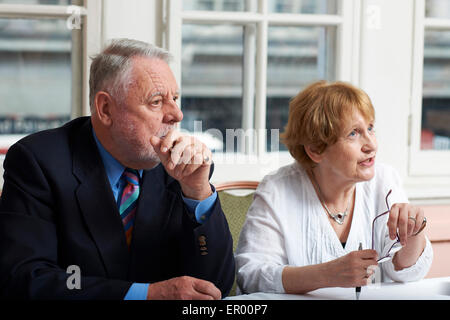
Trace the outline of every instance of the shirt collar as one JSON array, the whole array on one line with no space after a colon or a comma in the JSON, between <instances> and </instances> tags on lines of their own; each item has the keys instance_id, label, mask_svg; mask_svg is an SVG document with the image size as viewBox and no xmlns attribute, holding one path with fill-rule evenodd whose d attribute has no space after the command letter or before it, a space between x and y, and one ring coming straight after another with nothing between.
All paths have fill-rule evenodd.
<instances>
[{"instance_id":1,"label":"shirt collar","mask_svg":"<svg viewBox=\"0 0 450 320\"><path fill-rule=\"evenodd\" d=\"M110 154L102 145L98 139L93 128L92 127L93 136L97 146L105 168L105 170L111 186L115 186L118 182L121 177L125 167ZM138 170L140 178L142 178L143 169Z\"/></svg>"}]
</instances>

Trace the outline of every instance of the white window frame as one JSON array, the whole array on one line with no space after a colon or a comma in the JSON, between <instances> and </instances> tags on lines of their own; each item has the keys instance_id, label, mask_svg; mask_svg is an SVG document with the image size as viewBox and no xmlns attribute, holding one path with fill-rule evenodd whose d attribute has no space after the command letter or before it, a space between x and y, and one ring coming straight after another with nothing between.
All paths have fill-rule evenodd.
<instances>
[{"instance_id":1,"label":"white window frame","mask_svg":"<svg viewBox=\"0 0 450 320\"><path fill-rule=\"evenodd\" d=\"M421 130L422 108L423 84L424 52L424 42L425 30L433 30L450 31L450 19L433 18L425 17L425 0L416 0L415 5L415 19L414 46L412 102L412 107L410 119L411 126L410 153L410 163L409 172L412 177L428 176L429 177L441 177L446 176L450 181L450 151L421 150Z\"/></svg>"},{"instance_id":2,"label":"white window frame","mask_svg":"<svg viewBox=\"0 0 450 320\"><path fill-rule=\"evenodd\" d=\"M73 16L74 12L73 7L78 7L75 12L79 12L82 20L82 34L78 31L73 31L72 36L72 51L79 54L72 54L72 86L71 109L71 118L89 114L89 93L88 82L90 63L89 56L99 51L101 44L101 34L102 0L80 0L83 6L46 5L8 4L0 4L0 18L42 19L48 18L67 19ZM0 138L0 149L5 150L25 135L2 135Z\"/></svg>"},{"instance_id":3,"label":"white window frame","mask_svg":"<svg viewBox=\"0 0 450 320\"><path fill-rule=\"evenodd\" d=\"M325 14L302 14L268 13L267 0L247 0L246 4L248 8L256 8L256 1L258 10L238 12L198 11L183 11L181 1L173 0L166 0L162 14L165 18L165 34L162 45L168 49L175 58L171 66L177 80L182 88L181 73L182 23L203 24L229 24L245 26L246 40L244 44L243 119L243 129L255 128L257 133L257 143L256 154L249 154L247 149L240 153L236 154L231 158L224 154L220 161L215 160L216 168L212 182L246 179L261 180L263 176L281 166L291 163L293 159L288 152L266 152L266 107L268 26L333 26L337 28L336 37L336 79L350 82L358 86L359 78L359 22L361 6L359 1L338 0L337 15ZM256 63L251 59L245 59L245 56L254 56L256 53ZM256 41L256 46L252 46L253 41L252 36Z\"/></svg>"},{"instance_id":4,"label":"white window frame","mask_svg":"<svg viewBox=\"0 0 450 320\"><path fill-rule=\"evenodd\" d=\"M405 180L404 180L409 199L414 203L422 205L435 204L450 204L450 151L420 150L421 138L422 101L423 85L424 49L424 35L425 29L432 30L450 30L450 19L425 18L425 0L416 0L412 3L413 7L413 23L414 27L412 41L411 78L410 108L407 126L408 135L407 140L407 157L408 165ZM395 155L391 155L389 158L394 161Z\"/></svg>"}]
</instances>

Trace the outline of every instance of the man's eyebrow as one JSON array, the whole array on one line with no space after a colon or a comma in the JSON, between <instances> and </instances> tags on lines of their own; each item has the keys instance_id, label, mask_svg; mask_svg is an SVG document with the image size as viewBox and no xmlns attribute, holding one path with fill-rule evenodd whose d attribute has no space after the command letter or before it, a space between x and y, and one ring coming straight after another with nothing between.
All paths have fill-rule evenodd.
<instances>
[{"instance_id":1,"label":"man's eyebrow","mask_svg":"<svg viewBox=\"0 0 450 320\"><path fill-rule=\"evenodd\" d=\"M156 92L155 92L151 94L148 98L149 99L153 98L155 96L163 96L163 93L160 91ZM181 92L177 91L173 94L177 96L181 94L179 93Z\"/></svg>"},{"instance_id":2,"label":"man's eyebrow","mask_svg":"<svg viewBox=\"0 0 450 320\"><path fill-rule=\"evenodd\" d=\"M150 95L148 98L149 99L153 98L155 96L162 96L163 95L161 91L157 91L159 92L156 92Z\"/></svg>"}]
</instances>

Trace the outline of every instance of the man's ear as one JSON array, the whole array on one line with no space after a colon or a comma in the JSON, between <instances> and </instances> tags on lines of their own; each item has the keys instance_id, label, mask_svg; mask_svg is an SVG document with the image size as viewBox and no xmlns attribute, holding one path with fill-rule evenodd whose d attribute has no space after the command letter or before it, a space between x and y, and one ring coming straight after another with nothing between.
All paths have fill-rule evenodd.
<instances>
[{"instance_id":1,"label":"man's ear","mask_svg":"<svg viewBox=\"0 0 450 320\"><path fill-rule=\"evenodd\" d=\"M97 92L94 100L95 106L95 111L98 119L106 126L110 126L112 123L111 111L115 103L111 96L106 92L102 91L98 91L100 92Z\"/></svg>"},{"instance_id":2,"label":"man's ear","mask_svg":"<svg viewBox=\"0 0 450 320\"><path fill-rule=\"evenodd\" d=\"M312 145L304 145L304 149L305 151L313 162L318 163L319 163L323 160L324 154L323 152L319 152L318 148Z\"/></svg>"}]
</instances>

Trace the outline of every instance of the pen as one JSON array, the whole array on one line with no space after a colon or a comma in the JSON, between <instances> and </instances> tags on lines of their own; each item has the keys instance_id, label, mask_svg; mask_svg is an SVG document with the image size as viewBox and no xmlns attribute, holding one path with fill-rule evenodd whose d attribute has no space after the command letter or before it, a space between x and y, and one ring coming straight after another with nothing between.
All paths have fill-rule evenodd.
<instances>
[{"instance_id":1,"label":"pen","mask_svg":"<svg viewBox=\"0 0 450 320\"><path fill-rule=\"evenodd\" d=\"M356 287L355 292L356 290L356 300L359 300L361 289L361 287ZM362 244L360 241L358 250L362 250Z\"/></svg>"}]
</instances>

